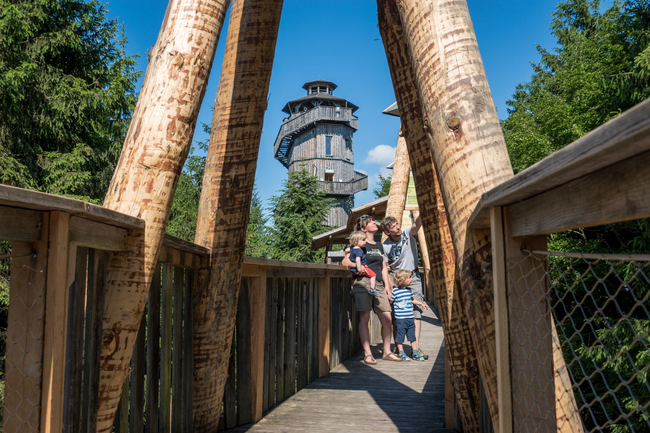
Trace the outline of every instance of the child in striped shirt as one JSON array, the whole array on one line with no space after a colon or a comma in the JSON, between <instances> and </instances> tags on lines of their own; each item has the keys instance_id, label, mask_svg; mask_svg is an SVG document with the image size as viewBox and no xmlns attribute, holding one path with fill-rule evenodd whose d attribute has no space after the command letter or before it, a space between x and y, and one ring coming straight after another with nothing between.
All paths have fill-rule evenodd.
<instances>
[{"instance_id":1,"label":"child in striped shirt","mask_svg":"<svg viewBox=\"0 0 650 433\"><path fill-rule=\"evenodd\" d=\"M418 342L415 336L415 327L413 309L413 303L424 309L429 309L427 304L414 299L413 294L409 287L412 281L411 271L403 269L397 270L394 274L394 281L397 287L393 288L392 293L395 320L396 332L395 342L399 352L398 355L403 361L411 361L404 351L403 344L405 336L411 344L412 352L411 358L418 361L425 361L424 356L419 350Z\"/></svg>"}]
</instances>

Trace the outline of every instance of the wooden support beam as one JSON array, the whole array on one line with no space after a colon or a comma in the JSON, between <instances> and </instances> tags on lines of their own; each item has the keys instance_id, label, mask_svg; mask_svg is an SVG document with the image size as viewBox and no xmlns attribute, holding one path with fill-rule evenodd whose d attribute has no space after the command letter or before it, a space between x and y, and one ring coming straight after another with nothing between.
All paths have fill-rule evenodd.
<instances>
[{"instance_id":1,"label":"wooden support beam","mask_svg":"<svg viewBox=\"0 0 650 433\"><path fill-rule=\"evenodd\" d=\"M319 307L318 314L318 350L319 356L318 371L319 377L327 376L330 370L330 332L331 305L330 301L331 297L331 279L328 271L325 277L319 277L318 282L318 294L319 298L318 303Z\"/></svg>"},{"instance_id":2,"label":"wooden support beam","mask_svg":"<svg viewBox=\"0 0 650 433\"><path fill-rule=\"evenodd\" d=\"M410 61L410 52L395 1L379 0L378 5L380 30L384 44L402 122L402 132L405 137L410 159L417 162L412 167L418 203L421 214L423 228L428 245L430 264L433 276L434 296L440 314L445 335L446 361L449 365L463 427L466 432L479 432L478 408L479 404L478 359L472 340L468 321L456 274L456 258L447 215L431 152L431 138L427 135L428 125L422 115L423 108L421 98L417 93L416 79Z\"/></svg>"},{"instance_id":3,"label":"wooden support beam","mask_svg":"<svg viewBox=\"0 0 650 433\"><path fill-rule=\"evenodd\" d=\"M262 419L263 415L264 383L264 355L267 291L267 284L266 267L261 267L259 276L252 278L252 283L250 289L250 293L251 353L251 392L252 422L255 423Z\"/></svg>"},{"instance_id":4,"label":"wooden support beam","mask_svg":"<svg viewBox=\"0 0 650 433\"><path fill-rule=\"evenodd\" d=\"M442 191L457 259L457 266L464 304L478 363L493 424L498 426L498 408L490 236L489 230L467 231L468 220L482 194L514 176L496 110L491 96L466 1L428 0L401 0L397 5L409 49L416 85L422 106L422 121L430 139L432 154Z\"/></svg>"},{"instance_id":5,"label":"wooden support beam","mask_svg":"<svg viewBox=\"0 0 650 433\"><path fill-rule=\"evenodd\" d=\"M41 382L46 359L40 360L44 353L44 340L50 336L44 326L46 307L46 278L50 259L48 249L49 219L46 215L41 217L43 224L41 229L42 239L31 242L17 241L12 243L12 253L9 287L10 304L7 314L6 350L4 372L3 431L10 432L38 432L38 426L49 413L41 396L41 390L47 385ZM68 269L64 268L57 273L66 277ZM57 412L56 416L61 417L61 412Z\"/></svg>"},{"instance_id":6,"label":"wooden support beam","mask_svg":"<svg viewBox=\"0 0 650 433\"><path fill-rule=\"evenodd\" d=\"M512 392L510 376L510 350L507 289L507 273L502 208L498 207L491 210L491 230L493 269L495 328L496 352L499 411L499 423L497 427L499 433L512 433Z\"/></svg>"},{"instance_id":7,"label":"wooden support beam","mask_svg":"<svg viewBox=\"0 0 650 433\"><path fill-rule=\"evenodd\" d=\"M46 332L43 361L43 387L41 399L42 403L41 432L59 432L63 430L63 413L67 326L68 322L68 298L69 288L74 280L74 267L76 256L76 247L71 247L69 243L69 228L70 218L69 214L61 212L51 212L49 218L50 233L49 238L48 267L52 271L48 272L47 283L47 294L46 311L50 312L45 319L45 328Z\"/></svg>"},{"instance_id":8,"label":"wooden support beam","mask_svg":"<svg viewBox=\"0 0 650 433\"><path fill-rule=\"evenodd\" d=\"M546 236L512 237L509 211L506 207L503 217L504 261L507 266L507 286L509 331L511 344L510 361L512 398L513 432L534 431L542 433L557 431L556 416L554 357L552 333L553 326L552 315L547 299L548 281L545 276L546 262L532 259L524 250L547 250Z\"/></svg>"},{"instance_id":9,"label":"wooden support beam","mask_svg":"<svg viewBox=\"0 0 650 433\"><path fill-rule=\"evenodd\" d=\"M112 430L113 420L122 392L131 356L161 247L174 192L184 163L190 150L199 110L202 102L229 0L205 0L199 3L192 0L170 0L157 41L149 56L149 65L122 151L104 202L106 208L142 218L146 225L146 231L138 243L141 248L131 248L127 238L127 251L113 255L109 271L104 318L104 346L102 352L97 433L107 433Z\"/></svg>"},{"instance_id":10,"label":"wooden support beam","mask_svg":"<svg viewBox=\"0 0 650 433\"><path fill-rule=\"evenodd\" d=\"M194 381L194 432L215 431L218 425L228 368L244 254L245 240L263 122L283 0L234 0L231 10L222 71L216 101L199 210L195 243L211 249L210 276L194 295L195 310L194 338L195 346Z\"/></svg>"},{"instance_id":11,"label":"wooden support beam","mask_svg":"<svg viewBox=\"0 0 650 433\"><path fill-rule=\"evenodd\" d=\"M127 230L125 229L83 218L75 217L70 218L70 241L80 246L111 251L126 251L126 246Z\"/></svg>"},{"instance_id":12,"label":"wooden support beam","mask_svg":"<svg viewBox=\"0 0 650 433\"><path fill-rule=\"evenodd\" d=\"M410 167L409 156L405 138L400 130L393 168L389 193L389 197L386 212L386 216L390 216L396 218L399 225L401 225L406 201L406 195L408 186ZM382 238L385 239L386 235L382 233Z\"/></svg>"}]
</instances>

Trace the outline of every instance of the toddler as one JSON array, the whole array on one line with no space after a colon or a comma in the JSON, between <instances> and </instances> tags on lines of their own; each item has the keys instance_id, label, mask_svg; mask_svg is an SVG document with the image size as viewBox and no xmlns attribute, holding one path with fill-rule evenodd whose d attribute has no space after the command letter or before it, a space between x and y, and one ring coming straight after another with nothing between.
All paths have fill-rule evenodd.
<instances>
[{"instance_id":1,"label":"toddler","mask_svg":"<svg viewBox=\"0 0 650 433\"><path fill-rule=\"evenodd\" d=\"M349 260L356 263L356 268L349 268L353 276L362 276L369 277L370 281L370 286L367 292L374 296L379 297L379 295L375 288L376 282L376 273L367 267L366 254L363 249L366 244L366 234L361 231L354 231L350 236L350 242L351 246Z\"/></svg>"}]
</instances>

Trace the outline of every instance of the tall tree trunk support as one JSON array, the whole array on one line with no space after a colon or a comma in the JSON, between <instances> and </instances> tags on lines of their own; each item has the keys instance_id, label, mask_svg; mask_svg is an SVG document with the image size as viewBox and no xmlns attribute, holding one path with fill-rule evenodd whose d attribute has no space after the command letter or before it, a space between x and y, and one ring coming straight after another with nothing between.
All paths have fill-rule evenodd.
<instances>
[{"instance_id":1,"label":"tall tree trunk support","mask_svg":"<svg viewBox=\"0 0 650 433\"><path fill-rule=\"evenodd\" d=\"M283 1L279 0L235 0L232 5L222 72L216 102L199 210L195 243L211 248L210 272L202 272L198 291L194 299L194 406L195 432L212 432L217 430L228 367L241 277L241 270L245 248L245 238L255 177L260 140Z\"/></svg>"},{"instance_id":2,"label":"tall tree trunk support","mask_svg":"<svg viewBox=\"0 0 650 433\"><path fill-rule=\"evenodd\" d=\"M406 201L406 197L408 186L410 167L408 151L405 140L400 130L392 174L387 205L386 216L391 216L397 219L397 221L401 226ZM387 236L382 233L383 239Z\"/></svg>"},{"instance_id":3,"label":"tall tree trunk support","mask_svg":"<svg viewBox=\"0 0 650 433\"><path fill-rule=\"evenodd\" d=\"M450 229L431 153L431 139L426 133L422 115L422 106L418 95L408 47L395 2L391 0L378 0L379 26L385 48L402 123L402 131L405 136L413 171L418 202L430 257L430 264L434 278L434 294L443 325L447 358L463 425L465 432L479 432L479 408L478 363L462 298L459 293L460 287L456 278L455 255Z\"/></svg>"},{"instance_id":4,"label":"tall tree trunk support","mask_svg":"<svg viewBox=\"0 0 650 433\"><path fill-rule=\"evenodd\" d=\"M110 264L106 292L103 328L104 335L101 357L97 432L110 432L128 369L135 339L140 325L178 179L191 146L192 138L229 0L206 0L199 4L190 0L170 0L158 38L150 56L150 63L119 161L104 203L107 208L144 219L146 224L146 232L129 236L127 252L114 254Z\"/></svg>"},{"instance_id":5,"label":"tall tree trunk support","mask_svg":"<svg viewBox=\"0 0 650 433\"><path fill-rule=\"evenodd\" d=\"M490 236L489 230L467 232L467 222L482 194L513 176L507 151L488 85L467 5L466 0L400 0L397 5L410 52L415 79L423 110L423 122L433 145L432 152L448 214L457 260L461 290L493 424L498 425L495 337Z\"/></svg>"}]
</instances>

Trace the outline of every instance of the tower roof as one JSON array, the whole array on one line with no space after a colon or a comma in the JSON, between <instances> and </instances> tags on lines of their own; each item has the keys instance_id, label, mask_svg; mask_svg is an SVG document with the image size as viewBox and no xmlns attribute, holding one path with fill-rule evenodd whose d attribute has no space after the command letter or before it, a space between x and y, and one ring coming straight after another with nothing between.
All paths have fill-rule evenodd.
<instances>
[{"instance_id":1,"label":"tower roof","mask_svg":"<svg viewBox=\"0 0 650 433\"><path fill-rule=\"evenodd\" d=\"M314 80L316 81L311 81L306 83L303 85L303 89L307 90L309 92L311 88L317 86L321 86L327 88L329 88L329 93L332 94L330 93L338 87L338 86L332 82L323 80Z\"/></svg>"},{"instance_id":2,"label":"tower roof","mask_svg":"<svg viewBox=\"0 0 650 433\"><path fill-rule=\"evenodd\" d=\"M316 80L307 82L302 86L307 92L307 96L296 99L290 101L283 107L282 111L288 114L294 113L297 106L300 110L304 104L309 109L322 104L345 107L352 108L352 112L356 111L359 107L343 98L338 97L333 95L333 90L339 87L332 82L324 80Z\"/></svg>"}]
</instances>

